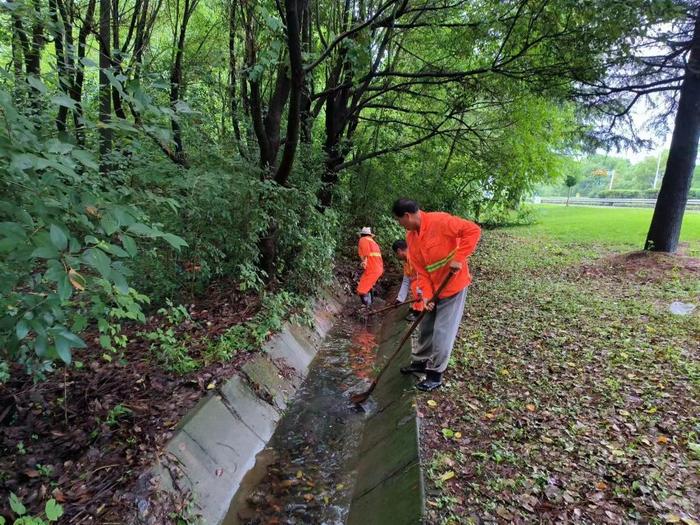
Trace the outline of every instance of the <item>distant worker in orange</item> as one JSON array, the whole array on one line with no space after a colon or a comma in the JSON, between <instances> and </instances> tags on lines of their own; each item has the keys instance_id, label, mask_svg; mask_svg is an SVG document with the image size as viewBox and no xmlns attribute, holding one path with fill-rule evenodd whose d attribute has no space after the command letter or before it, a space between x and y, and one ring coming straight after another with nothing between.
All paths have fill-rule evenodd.
<instances>
[{"instance_id":1,"label":"distant worker in orange","mask_svg":"<svg viewBox=\"0 0 700 525\"><path fill-rule=\"evenodd\" d=\"M363 227L359 233L360 237L358 244L358 254L361 260L361 265L364 270L357 287L357 292L361 299L364 305L369 306L372 304L372 289L378 280L384 272L383 263L380 247L373 238L374 236L370 227Z\"/></svg>"},{"instance_id":2,"label":"distant worker in orange","mask_svg":"<svg viewBox=\"0 0 700 525\"><path fill-rule=\"evenodd\" d=\"M407 299L409 290L414 301L411 305L409 312L405 320L412 321L416 320L419 314L423 309L423 302L421 290L418 288L417 273L408 260L408 246L405 240L399 239L393 243L392 248L397 257L403 261L403 278L400 289L395 301L397 303L404 303Z\"/></svg>"}]
</instances>

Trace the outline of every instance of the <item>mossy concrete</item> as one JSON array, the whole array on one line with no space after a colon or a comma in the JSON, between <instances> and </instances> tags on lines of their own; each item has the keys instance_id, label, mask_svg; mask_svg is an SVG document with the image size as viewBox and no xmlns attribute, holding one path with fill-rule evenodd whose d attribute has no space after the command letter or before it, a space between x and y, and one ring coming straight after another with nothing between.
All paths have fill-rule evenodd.
<instances>
[{"instance_id":1,"label":"mossy concrete","mask_svg":"<svg viewBox=\"0 0 700 525\"><path fill-rule=\"evenodd\" d=\"M242 366L241 373L220 386L198 404L181 422L158 462L141 479L142 493L149 493L151 498L137 495L140 523L159 524L155 514L149 510L156 507L154 493L174 493L180 499L189 498L204 525L217 525L224 518L245 474L254 466L256 457L269 441L287 404L306 376L319 344L332 327L336 314L343 308L340 290L325 290L315 309L313 327L288 325L265 345L262 352ZM421 523L424 509L423 484L418 457L418 423L416 418L413 379L399 374L399 367L410 360L410 344L408 342L389 367L372 395L378 409L367 420L360 445L360 458L348 522L352 525L404 525ZM407 310L401 309L386 316L379 336L378 365L384 364L408 326L403 318Z\"/></svg>"},{"instance_id":2,"label":"mossy concrete","mask_svg":"<svg viewBox=\"0 0 700 525\"><path fill-rule=\"evenodd\" d=\"M342 309L342 296L339 289L324 290L314 309L314 328L288 324L264 346L261 353L255 356L242 367L240 374L227 381L198 403L182 420L159 460L140 480L140 494L135 495L139 510L138 522L155 525L159 522L150 509L158 507L159 494L171 492L176 495L176 499L189 498L195 507L194 511L205 525L216 525L223 519L244 475L254 466L256 456L268 442L287 404L308 373L308 367L315 356L319 344L331 328L335 317Z\"/></svg>"},{"instance_id":3,"label":"mossy concrete","mask_svg":"<svg viewBox=\"0 0 700 525\"><path fill-rule=\"evenodd\" d=\"M416 414L414 378L400 374L399 368L410 361L411 345L410 340L389 365L372 395L378 407L376 411L368 420L365 426L360 447L360 458L348 521L349 525L411 525L423 523L424 499L423 480L419 460L419 424ZM403 317L407 310L401 309L389 316L383 327L377 361L381 367L395 350L408 326Z\"/></svg>"}]
</instances>

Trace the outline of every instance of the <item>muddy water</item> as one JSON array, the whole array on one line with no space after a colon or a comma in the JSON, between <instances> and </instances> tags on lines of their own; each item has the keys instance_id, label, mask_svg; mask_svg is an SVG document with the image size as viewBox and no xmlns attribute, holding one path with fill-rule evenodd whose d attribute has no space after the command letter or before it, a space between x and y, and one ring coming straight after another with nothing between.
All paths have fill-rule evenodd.
<instances>
[{"instance_id":1,"label":"muddy water","mask_svg":"<svg viewBox=\"0 0 700 525\"><path fill-rule=\"evenodd\" d=\"M322 346L311 366L307 379L288 406L267 448L258 455L255 466L245 477L224 521L223 525L244 524L319 524L334 525L344 523L348 513L352 492L358 451L365 419L372 410L371 405L359 410L349 402L348 392L362 390L363 381L372 376L374 359L378 345L377 326L347 319L337 324Z\"/></svg>"}]
</instances>

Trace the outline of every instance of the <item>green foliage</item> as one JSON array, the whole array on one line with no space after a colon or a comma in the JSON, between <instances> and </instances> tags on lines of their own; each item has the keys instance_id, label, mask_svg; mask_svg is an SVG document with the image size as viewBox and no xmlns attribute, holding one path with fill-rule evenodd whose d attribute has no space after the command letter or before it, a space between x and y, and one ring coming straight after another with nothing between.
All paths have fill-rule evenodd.
<instances>
[{"instance_id":1,"label":"green foliage","mask_svg":"<svg viewBox=\"0 0 700 525\"><path fill-rule=\"evenodd\" d=\"M233 163L217 155L216 151L204 150L212 156L189 170L174 170L163 161L155 162L149 157L136 159L130 172L133 186L143 190L144 199L138 204L148 213L158 219L166 229L176 232L187 241L188 247L179 252L146 250L136 263L140 275L139 286L159 301L176 295L183 290L202 291L211 280L223 276L239 275L241 268L248 270L254 267L258 253L257 242L270 217L257 205L262 197L260 183L251 173L251 167L242 163ZM174 196L166 202L149 197L154 194ZM247 280L259 280L257 275Z\"/></svg>"},{"instance_id":2,"label":"green foliage","mask_svg":"<svg viewBox=\"0 0 700 525\"><path fill-rule=\"evenodd\" d=\"M105 422L108 426L112 427L117 425L119 419L124 416L131 414L134 411L120 404L118 404L109 411Z\"/></svg>"},{"instance_id":3,"label":"green foliage","mask_svg":"<svg viewBox=\"0 0 700 525\"><path fill-rule=\"evenodd\" d=\"M137 240L162 240L176 248L183 245L183 240L151 224L140 209L127 203L118 189L104 187L96 170L96 162L90 152L71 143L52 138L32 117L22 113L12 102L9 93L0 89L0 110L4 116L0 129L0 307L0 342L10 360L17 361L39 377L53 369L53 361L71 364L73 350L87 346L78 334L92 322L100 323L101 343L106 348L124 344L113 324L116 319L143 320L141 305L148 299L130 288L129 281L133 275L129 265L137 251Z\"/></svg>"},{"instance_id":4,"label":"green foliage","mask_svg":"<svg viewBox=\"0 0 700 525\"><path fill-rule=\"evenodd\" d=\"M27 514L27 510L23 503L14 493L10 493L9 502L12 512L17 516L13 522L14 525L46 525L49 523L57 522L63 514L63 507L52 498L47 501L44 507L44 511L43 516L32 516ZM0 525L4 525L6 523L4 518L0 515Z\"/></svg>"},{"instance_id":5,"label":"green foliage","mask_svg":"<svg viewBox=\"0 0 700 525\"><path fill-rule=\"evenodd\" d=\"M189 336L179 337L176 332L178 326L183 322L191 318L184 305L175 305L167 299L167 308L162 308L157 311L167 321L163 327L157 327L155 331L151 331L144 334L147 340L152 341L150 349L155 358L163 367L167 371L179 374L185 374L196 370L199 366L198 361L189 355Z\"/></svg>"},{"instance_id":6,"label":"green foliage","mask_svg":"<svg viewBox=\"0 0 700 525\"><path fill-rule=\"evenodd\" d=\"M158 328L154 331L145 334L147 339L152 342L150 348L156 359L163 367L167 371L182 374L188 373L197 369L199 365L197 361L189 355L187 339L181 340L176 336L175 330L171 327L166 329Z\"/></svg>"},{"instance_id":7,"label":"green foliage","mask_svg":"<svg viewBox=\"0 0 700 525\"><path fill-rule=\"evenodd\" d=\"M483 221L490 218L507 216L538 183L556 179L565 169L566 161L559 153L571 143L575 135L575 116L571 107L552 102L542 97L527 96L520 99L517 107L487 108L474 112L469 119L473 124L488 122L490 130L477 144L456 140L452 142L428 143L394 154L387 155L358 168L343 181L350 196L346 210L357 217L364 217L374 220L386 212L395 198L405 196L415 198L425 210L445 210ZM385 125L366 140L392 141L409 133L404 127ZM388 119L385 110L379 116Z\"/></svg>"},{"instance_id":8,"label":"green foliage","mask_svg":"<svg viewBox=\"0 0 700 525\"><path fill-rule=\"evenodd\" d=\"M535 189L535 193L542 196L566 196L567 192L566 178L571 175L578 179L571 194L578 194L583 197L656 198L662 181L668 156L668 150L662 152L657 156L649 156L633 164L625 158L601 155L590 155L577 160L570 159L565 170L566 175L561 182L539 185ZM688 198L700 198L700 187L691 187ZM655 190L653 186L658 165L659 174ZM693 181L697 185L700 178L697 174L700 167L698 167ZM608 190L613 170L614 172L613 188Z\"/></svg>"},{"instance_id":9,"label":"green foliage","mask_svg":"<svg viewBox=\"0 0 700 525\"><path fill-rule=\"evenodd\" d=\"M377 223L371 225L375 234L375 239L376 241L382 249L382 254L385 259L392 255L392 251L391 247L394 241L406 238L406 231L398 223L393 216L383 215L377 219Z\"/></svg>"},{"instance_id":10,"label":"green foliage","mask_svg":"<svg viewBox=\"0 0 700 525\"><path fill-rule=\"evenodd\" d=\"M629 189L621 189L603 190L596 193L593 197L608 198L630 198L651 199L655 199L658 197L659 189L655 190L650 188L645 190ZM688 194L688 198L700 198L700 189L691 189Z\"/></svg>"},{"instance_id":11,"label":"green foliage","mask_svg":"<svg viewBox=\"0 0 700 525\"><path fill-rule=\"evenodd\" d=\"M178 325L185 321L191 320L191 317L185 306L181 304L175 305L171 299L166 299L166 306L157 310L157 313L165 318L170 325Z\"/></svg>"},{"instance_id":12,"label":"green foliage","mask_svg":"<svg viewBox=\"0 0 700 525\"><path fill-rule=\"evenodd\" d=\"M302 296L285 291L275 293L268 293L264 294L260 311L249 321L239 325L235 325L228 329L216 342L210 343L204 353L205 363L221 362L231 359L235 354L241 351L253 351L259 349L273 333L279 331L287 319L298 324L310 324L311 310L308 301Z\"/></svg>"}]
</instances>

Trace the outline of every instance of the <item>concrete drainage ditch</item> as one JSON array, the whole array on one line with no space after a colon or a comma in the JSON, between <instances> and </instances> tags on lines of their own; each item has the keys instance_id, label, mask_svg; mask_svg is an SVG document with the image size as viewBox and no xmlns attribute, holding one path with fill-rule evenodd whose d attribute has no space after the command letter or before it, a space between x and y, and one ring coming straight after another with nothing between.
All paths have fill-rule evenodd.
<instances>
[{"instance_id":1,"label":"concrete drainage ditch","mask_svg":"<svg viewBox=\"0 0 700 525\"><path fill-rule=\"evenodd\" d=\"M412 380L399 374L400 363L407 360L411 349L406 345L374 392L369 413L361 414L349 405L343 383L359 382L358 376L372 375L371 364L357 363L357 345L376 349L378 363L384 363L406 328L403 309L385 316L384 322L371 333L358 326L333 326L344 304L338 290L324 291L314 310L314 329L289 325L267 343L261 352L242 368L241 373L219 387L188 413L167 445L160 461L141 477L141 494L150 493L150 497L137 498L140 523L153 524L155 501L165 495L190 499L203 524L265 523L273 511L263 505L273 506L279 523L389 524L396 525L421 523L424 509L423 485L419 460L418 431ZM301 481L316 475L291 496L265 478L272 455L280 462L275 468L276 475ZM261 506L250 507L258 492Z\"/></svg>"}]
</instances>

